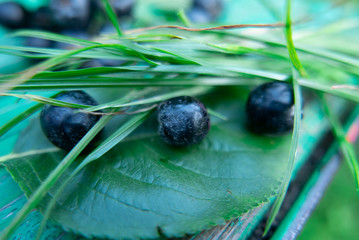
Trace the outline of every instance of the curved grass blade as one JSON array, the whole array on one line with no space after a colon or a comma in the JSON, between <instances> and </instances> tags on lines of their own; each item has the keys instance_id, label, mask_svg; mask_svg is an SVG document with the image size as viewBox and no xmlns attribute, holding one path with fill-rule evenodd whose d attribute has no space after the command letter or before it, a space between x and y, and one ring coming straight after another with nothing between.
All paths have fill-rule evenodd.
<instances>
[{"instance_id":1,"label":"curved grass blade","mask_svg":"<svg viewBox=\"0 0 359 240\"><path fill-rule=\"evenodd\" d=\"M86 108L90 107L89 105L85 105L70 103L59 100L58 100L51 98L40 96L28 94L22 94L4 93L0 93L0 96L8 96L15 97L32 101L38 102L43 104L47 104L61 107L78 108Z\"/></svg>"},{"instance_id":2,"label":"curved grass blade","mask_svg":"<svg viewBox=\"0 0 359 240\"><path fill-rule=\"evenodd\" d=\"M240 29L243 28L275 28L282 27L286 26L282 23L274 23L272 24L245 24L227 25L215 27L203 28L190 28L178 26L171 25L153 26L155 27L140 28L132 30L125 31L125 33L130 34L146 31L160 29L175 29L193 32L207 31L220 30Z\"/></svg>"},{"instance_id":3,"label":"curved grass blade","mask_svg":"<svg viewBox=\"0 0 359 240\"><path fill-rule=\"evenodd\" d=\"M286 1L287 6L286 13L286 32L287 46L290 58L293 65L293 76L292 80L294 96L294 106L295 111L294 116L294 124L288 161L288 169L285 176L280 189L269 215L263 235L264 236L267 234L272 224L275 219L282 204L288 188L291 178L296 158L298 145L299 141L299 134L301 123L301 97L300 88L298 82L298 74L305 74L305 72L296 53L292 37L291 16L291 0Z\"/></svg>"},{"instance_id":4,"label":"curved grass blade","mask_svg":"<svg viewBox=\"0 0 359 240\"><path fill-rule=\"evenodd\" d=\"M79 53L89 50L97 48L106 48L113 47L115 48L120 46L117 44L99 44L71 51L67 53L47 60L33 67L29 68L26 72L22 74L18 77L10 81L10 86L16 86L21 84L32 78L39 72L41 72L54 66ZM12 88L6 85L1 85L0 88L0 92L5 92L11 89Z\"/></svg>"},{"instance_id":5,"label":"curved grass blade","mask_svg":"<svg viewBox=\"0 0 359 240\"><path fill-rule=\"evenodd\" d=\"M353 175L357 192L359 193L359 165L358 160L356 157L355 150L352 144L346 139L346 135L340 122L336 115L332 112L329 106L328 102L323 94L319 94L322 104L324 111L326 114L332 126L332 129L336 138L340 145L340 148L347 163Z\"/></svg>"},{"instance_id":6,"label":"curved grass blade","mask_svg":"<svg viewBox=\"0 0 359 240\"><path fill-rule=\"evenodd\" d=\"M15 37L19 36L22 37L32 37L50 40L58 42L61 42L75 45L86 46L91 46L99 44L99 42L96 42L83 39L80 39L55 33L42 31L34 30L20 30L10 34L10 36Z\"/></svg>"},{"instance_id":7,"label":"curved grass blade","mask_svg":"<svg viewBox=\"0 0 359 240\"><path fill-rule=\"evenodd\" d=\"M92 140L105 126L112 118L114 116L103 116L95 125L82 139L68 154L62 161L49 175L46 179L40 186L33 194L25 205L21 209L10 223L4 230L0 232L0 239L8 239L16 229L19 225L26 217L41 201L45 195L64 172L73 162L82 151ZM125 102L143 95L149 92L149 89L145 89L141 91L133 91L129 93L121 99ZM0 161L6 161L8 157L4 157ZM50 151L54 151L51 148Z\"/></svg>"},{"instance_id":8,"label":"curved grass blade","mask_svg":"<svg viewBox=\"0 0 359 240\"><path fill-rule=\"evenodd\" d=\"M12 128L25 119L30 116L37 111L42 108L44 104L43 103L39 103L29 108L18 115L0 127L0 137L2 136ZM55 94L56 95L51 96L52 98L56 97L59 93Z\"/></svg>"},{"instance_id":9,"label":"curved grass blade","mask_svg":"<svg viewBox=\"0 0 359 240\"><path fill-rule=\"evenodd\" d=\"M127 122L121 126L118 130L109 137L99 146L86 157L81 163L67 178L61 185L57 190L48 205L45 213L41 222L36 239L41 239L42 234L45 228L47 222L56 203L57 199L71 179L81 170L90 163L98 159L110 150L136 129L138 127L146 120L152 111L148 111L137 115L132 118Z\"/></svg>"},{"instance_id":10,"label":"curved grass blade","mask_svg":"<svg viewBox=\"0 0 359 240\"><path fill-rule=\"evenodd\" d=\"M121 30L116 14L110 4L108 0L102 0L102 2L104 6L106 13L109 19L115 28L117 32L118 36L122 37L123 36L123 32Z\"/></svg>"},{"instance_id":11,"label":"curved grass blade","mask_svg":"<svg viewBox=\"0 0 359 240\"><path fill-rule=\"evenodd\" d=\"M103 128L108 122L111 118L101 118L95 125L82 139L67 155L59 164L49 175L46 179L40 186L32 195L25 204L15 216L10 223L5 229L0 232L0 239L9 239L14 232L21 223L28 215L41 201L45 195L59 178L64 172L73 162L91 141Z\"/></svg>"},{"instance_id":12,"label":"curved grass blade","mask_svg":"<svg viewBox=\"0 0 359 240\"><path fill-rule=\"evenodd\" d=\"M203 94L207 93L213 89L210 87L195 87L193 88L188 89L184 89L177 91L168 93L156 96L127 103L123 103L122 101L115 101L110 103L102 104L104 105L93 106L82 110L82 112L93 112L101 110L108 109L133 106L148 104L154 103L166 100L170 98L171 98L184 95L189 95L191 96Z\"/></svg>"}]
</instances>

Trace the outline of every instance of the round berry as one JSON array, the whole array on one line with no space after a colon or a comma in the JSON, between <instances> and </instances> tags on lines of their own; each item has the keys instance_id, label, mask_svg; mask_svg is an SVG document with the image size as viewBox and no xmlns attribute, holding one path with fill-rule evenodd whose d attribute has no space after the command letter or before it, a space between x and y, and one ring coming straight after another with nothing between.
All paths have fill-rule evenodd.
<instances>
[{"instance_id":1,"label":"round berry","mask_svg":"<svg viewBox=\"0 0 359 240\"><path fill-rule=\"evenodd\" d=\"M193 8L203 9L205 11L214 19L218 17L222 10L223 6L223 1L221 0L193 0Z\"/></svg>"},{"instance_id":2,"label":"round berry","mask_svg":"<svg viewBox=\"0 0 359 240\"><path fill-rule=\"evenodd\" d=\"M187 16L191 22L199 24L203 24L211 22L213 19L210 14L205 10L201 8L196 7L192 7L187 13Z\"/></svg>"},{"instance_id":3,"label":"round berry","mask_svg":"<svg viewBox=\"0 0 359 240\"><path fill-rule=\"evenodd\" d=\"M54 24L53 19L52 13L49 7L45 6L46 7L41 7L32 13L30 24L31 28L36 29L46 30L55 32L58 30Z\"/></svg>"},{"instance_id":4,"label":"round berry","mask_svg":"<svg viewBox=\"0 0 359 240\"><path fill-rule=\"evenodd\" d=\"M255 133L269 135L279 135L287 133L293 129L294 115L294 101L293 90L290 84L280 82L272 82L261 85L253 90L248 98L246 108L248 124L249 128Z\"/></svg>"},{"instance_id":5,"label":"round berry","mask_svg":"<svg viewBox=\"0 0 359 240\"><path fill-rule=\"evenodd\" d=\"M193 97L187 96L182 96L180 97L173 98L163 102L158 106L158 114L157 118L159 123L159 135L168 144L176 146L186 146L195 144L201 141L207 134L210 128L210 118L204 105Z\"/></svg>"},{"instance_id":6,"label":"round berry","mask_svg":"<svg viewBox=\"0 0 359 240\"><path fill-rule=\"evenodd\" d=\"M28 21L29 15L28 13L22 6L15 2L3 2L5 3L0 3L0 24L6 27L6 28L15 29L24 28L28 26Z\"/></svg>"},{"instance_id":7,"label":"round berry","mask_svg":"<svg viewBox=\"0 0 359 240\"><path fill-rule=\"evenodd\" d=\"M110 0L110 3L112 7L116 13L118 17L124 16L128 16L131 15L133 6L134 6L135 2L135 0Z\"/></svg>"},{"instance_id":8,"label":"round berry","mask_svg":"<svg viewBox=\"0 0 359 240\"><path fill-rule=\"evenodd\" d=\"M52 14L55 23L62 28L71 29L77 28L78 29L82 29L88 25L90 20L91 14L91 4L89 0L50 0L49 4Z\"/></svg>"},{"instance_id":9,"label":"round berry","mask_svg":"<svg viewBox=\"0 0 359 240\"><path fill-rule=\"evenodd\" d=\"M43 109L40 115L40 120L43 131L49 140L55 145L69 152L86 134L96 123L101 116L78 112L77 109L47 105ZM99 105L93 98L83 91L69 91L71 92L66 92L57 96L55 99L70 103L86 105Z\"/></svg>"}]
</instances>

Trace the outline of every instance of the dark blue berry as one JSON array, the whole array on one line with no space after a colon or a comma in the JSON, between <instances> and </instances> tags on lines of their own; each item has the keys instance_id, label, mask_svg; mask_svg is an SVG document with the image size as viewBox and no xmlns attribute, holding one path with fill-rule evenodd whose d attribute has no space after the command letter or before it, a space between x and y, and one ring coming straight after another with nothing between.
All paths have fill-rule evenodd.
<instances>
[{"instance_id":1,"label":"dark blue berry","mask_svg":"<svg viewBox=\"0 0 359 240\"><path fill-rule=\"evenodd\" d=\"M47 105L43 109L40 115L40 120L43 131L49 140L55 145L69 152L86 134L96 123L101 116L77 112L77 109ZM70 91L59 95L55 99L71 103L86 105L99 105L93 98L83 91Z\"/></svg>"},{"instance_id":2,"label":"dark blue berry","mask_svg":"<svg viewBox=\"0 0 359 240\"><path fill-rule=\"evenodd\" d=\"M222 10L223 4L222 0L193 0L193 8L203 9L204 10L208 13L209 13L212 18L214 19L218 17Z\"/></svg>"},{"instance_id":3,"label":"dark blue berry","mask_svg":"<svg viewBox=\"0 0 359 240\"><path fill-rule=\"evenodd\" d=\"M293 129L294 115L294 98L292 86L286 83L280 82L272 82L261 85L253 90L248 98L246 108L248 124L249 128L255 133L269 135L279 135L288 133Z\"/></svg>"},{"instance_id":4,"label":"dark blue berry","mask_svg":"<svg viewBox=\"0 0 359 240\"><path fill-rule=\"evenodd\" d=\"M57 32L58 30L54 23L52 13L49 7L41 7L32 13L31 20L31 28L36 29L52 31Z\"/></svg>"},{"instance_id":5,"label":"dark blue berry","mask_svg":"<svg viewBox=\"0 0 359 240\"><path fill-rule=\"evenodd\" d=\"M187 16L191 22L199 24L203 24L211 22L213 19L209 13L205 10L201 8L193 7L187 12Z\"/></svg>"},{"instance_id":6,"label":"dark blue berry","mask_svg":"<svg viewBox=\"0 0 359 240\"><path fill-rule=\"evenodd\" d=\"M216 20L221 12L222 10L222 4L223 6L222 0L193 0L192 7L188 10L187 15L187 17L194 23L200 23L198 24L208 23Z\"/></svg>"},{"instance_id":7,"label":"dark blue berry","mask_svg":"<svg viewBox=\"0 0 359 240\"><path fill-rule=\"evenodd\" d=\"M91 14L91 1L87 0L50 0L49 6L52 12L54 22L60 27L68 29L82 29L88 26L90 20Z\"/></svg>"},{"instance_id":8,"label":"dark blue berry","mask_svg":"<svg viewBox=\"0 0 359 240\"><path fill-rule=\"evenodd\" d=\"M186 146L195 144L201 141L207 134L210 128L210 118L204 105L193 97L185 96L178 97L162 102L158 107L158 114L157 118L159 123L159 135L168 144L176 146Z\"/></svg>"},{"instance_id":9,"label":"dark blue berry","mask_svg":"<svg viewBox=\"0 0 359 240\"><path fill-rule=\"evenodd\" d=\"M15 29L24 28L28 26L29 15L28 13L22 6L15 2L3 2L5 3L0 3L0 25L2 25L10 29Z\"/></svg>"},{"instance_id":10,"label":"dark blue berry","mask_svg":"<svg viewBox=\"0 0 359 240\"><path fill-rule=\"evenodd\" d=\"M110 3L112 7L116 13L118 17L127 16L131 15L133 6L134 6L135 0L110 0Z\"/></svg>"}]
</instances>

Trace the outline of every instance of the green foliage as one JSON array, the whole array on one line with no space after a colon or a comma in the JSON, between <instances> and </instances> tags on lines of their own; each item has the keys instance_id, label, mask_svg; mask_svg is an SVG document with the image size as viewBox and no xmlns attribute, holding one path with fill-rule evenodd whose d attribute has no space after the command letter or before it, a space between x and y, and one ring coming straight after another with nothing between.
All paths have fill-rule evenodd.
<instances>
[{"instance_id":1,"label":"green foliage","mask_svg":"<svg viewBox=\"0 0 359 240\"><path fill-rule=\"evenodd\" d=\"M38 207L45 215L43 225L49 219L53 219L67 229L89 236L107 237L150 238L159 237L158 228L170 236L181 236L187 233L193 233L238 216L268 201L279 192L270 221L274 219L286 191L292 173L299 138L301 115L299 86L315 92L334 95L359 104L358 86L359 63L352 49L356 47L354 33L349 42L342 29L329 24L325 31L292 29L298 22L291 22L290 5L287 10L286 27L282 24L248 24L210 28L204 31L173 26L122 32L108 1L104 1L106 12L117 30L117 34L98 37L90 41L78 39L40 31L17 31L12 36L38 37L72 44L74 49L66 50L12 46L0 46L0 52L31 58L40 58L46 60L24 71L0 76L0 91L3 96L12 96L42 103L29 108L0 127L0 137L41 108L43 103L69 107L80 107L82 111L104 110L106 115L101 120L70 153L66 154L55 149L43 137L36 118L20 137L12 154L1 158L0 162L4 164L29 197L29 201L2 233L1 237L9 237L29 212ZM295 89L296 119L293 136L274 138L256 136L247 131L243 109L249 87L268 81L292 81ZM156 124L151 109L160 101L183 94L200 96L216 118L212 118L212 128L208 137L199 145L187 148L172 148L163 144L156 135ZM37 90L85 89L91 90L95 89L102 104L96 107L80 106L65 103L30 93ZM86 61L97 58L123 60L121 66L75 69ZM86 144L103 130L105 134L95 150L83 153ZM315 43L327 43L328 31L340 42L349 44L329 44L324 48L317 47ZM344 134L336 124L335 128L344 150L350 148L344 141ZM155 6L147 0L138 3L146 13ZM153 15L144 13L145 25L150 25L157 12L152 10ZM356 24L345 24L345 30L355 32ZM251 31L243 33L235 28L252 27ZM181 1L174 0L166 4L171 8ZM357 161L351 149L348 154L352 162ZM280 16L274 7L270 9L272 16ZM304 37L293 38L292 33L303 33ZM256 31L258 27L271 28L264 31ZM232 28L233 32L219 30ZM304 67L307 73L304 77Z\"/></svg>"},{"instance_id":2,"label":"green foliage","mask_svg":"<svg viewBox=\"0 0 359 240\"><path fill-rule=\"evenodd\" d=\"M220 102L203 99L215 111L221 112L225 110L228 121L219 120L214 122L210 134L201 144L187 148L175 148L164 145L157 135L157 130L153 122L149 122L117 146L82 170L72 179L58 198L56 208L50 217L65 227L86 236L105 236L111 238L123 238L158 237L157 226L168 236L180 236L186 233L195 233L214 224L218 224L265 202L273 195L275 189L279 187L280 181L285 170L289 145L288 137L272 138L253 135L247 132L241 112L233 109L244 109L243 103L237 104L238 94L247 95L246 91L232 91L225 90L216 94L222 98ZM61 151L54 152L37 152L24 156L11 155L4 164L28 195L32 194L47 177L52 170L58 166L64 156ZM49 143L42 140L43 136L37 122L31 124L32 131L25 131L17 145L22 146L36 135L39 143L34 143L33 149L46 149L50 147ZM52 188L40 205L40 210L45 211L54 193L65 177L71 174L73 166L65 171L62 178ZM22 147L15 147L16 151L22 152Z\"/></svg>"}]
</instances>

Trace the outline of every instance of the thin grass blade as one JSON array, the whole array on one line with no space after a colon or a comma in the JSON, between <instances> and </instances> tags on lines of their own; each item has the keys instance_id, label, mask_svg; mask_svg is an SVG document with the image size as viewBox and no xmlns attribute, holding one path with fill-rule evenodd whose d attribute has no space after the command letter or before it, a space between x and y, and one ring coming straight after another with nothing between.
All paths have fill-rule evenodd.
<instances>
[{"instance_id":1,"label":"thin grass blade","mask_svg":"<svg viewBox=\"0 0 359 240\"><path fill-rule=\"evenodd\" d=\"M301 97L300 88L298 82L299 74L305 74L305 71L297 55L292 38L291 21L291 0L287 0L286 23L286 32L287 46L290 58L293 65L293 76L292 80L294 96L294 112L295 110L294 118L293 135L292 133L291 145L289 153L288 164L288 169L285 176L280 189L269 215L263 235L265 236L268 232L271 226L277 215L282 204L288 188L291 178L296 158L299 141L299 133L301 125L301 116L302 112L301 108Z\"/></svg>"},{"instance_id":2,"label":"thin grass blade","mask_svg":"<svg viewBox=\"0 0 359 240\"><path fill-rule=\"evenodd\" d=\"M120 27L117 16L110 4L108 0L102 0L103 4L104 7L107 15L109 19L115 28L117 32L117 33L121 38L123 35L123 33Z\"/></svg>"},{"instance_id":3,"label":"thin grass blade","mask_svg":"<svg viewBox=\"0 0 359 240\"><path fill-rule=\"evenodd\" d=\"M46 179L40 186L33 194L26 203L15 216L10 223L0 234L0 239L9 239L14 232L17 228L25 219L32 210L37 207L45 195L59 178L64 172L73 162L91 141L103 128L107 123L111 119L107 118L101 118L95 125L69 153L49 175Z\"/></svg>"},{"instance_id":4,"label":"thin grass blade","mask_svg":"<svg viewBox=\"0 0 359 240\"><path fill-rule=\"evenodd\" d=\"M43 103L39 103L29 108L18 115L0 127L0 137L2 136L12 128L28 117L30 116L37 111L42 108L44 104ZM59 94L54 94L56 95L50 96L53 98L57 96Z\"/></svg>"},{"instance_id":5,"label":"thin grass blade","mask_svg":"<svg viewBox=\"0 0 359 240\"><path fill-rule=\"evenodd\" d=\"M118 130L109 137L99 146L84 159L81 163L67 178L61 185L57 190L48 205L45 213L41 222L37 235L37 239L41 239L42 234L45 228L47 222L56 203L57 199L71 179L81 170L90 163L98 159L110 150L116 145L120 142L138 127L146 120L152 111L148 111L137 115L132 118L127 122L121 126Z\"/></svg>"},{"instance_id":6,"label":"thin grass blade","mask_svg":"<svg viewBox=\"0 0 359 240\"><path fill-rule=\"evenodd\" d=\"M340 148L347 163L353 175L357 192L359 193L359 166L358 159L356 156L354 146L346 139L346 135L342 126L339 120L335 114L330 109L328 101L323 94L319 94L320 97L324 111L326 114L330 122L335 136L340 145Z\"/></svg>"}]
</instances>

